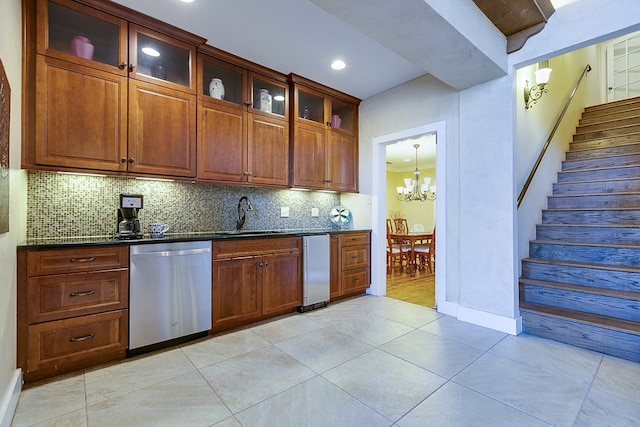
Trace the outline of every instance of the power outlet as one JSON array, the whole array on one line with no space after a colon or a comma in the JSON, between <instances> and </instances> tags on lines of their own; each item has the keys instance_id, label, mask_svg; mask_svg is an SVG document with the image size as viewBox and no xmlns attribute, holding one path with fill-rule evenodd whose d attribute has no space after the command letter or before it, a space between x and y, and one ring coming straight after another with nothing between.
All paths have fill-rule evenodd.
<instances>
[{"instance_id":1,"label":"power outlet","mask_svg":"<svg viewBox=\"0 0 640 427\"><path fill-rule=\"evenodd\" d=\"M281 207L280 217L282 218L289 217L290 213L290 208L288 207Z\"/></svg>"},{"instance_id":2,"label":"power outlet","mask_svg":"<svg viewBox=\"0 0 640 427\"><path fill-rule=\"evenodd\" d=\"M311 216L314 217L318 217L319 215L319 209L317 208L312 208L311 211Z\"/></svg>"}]
</instances>

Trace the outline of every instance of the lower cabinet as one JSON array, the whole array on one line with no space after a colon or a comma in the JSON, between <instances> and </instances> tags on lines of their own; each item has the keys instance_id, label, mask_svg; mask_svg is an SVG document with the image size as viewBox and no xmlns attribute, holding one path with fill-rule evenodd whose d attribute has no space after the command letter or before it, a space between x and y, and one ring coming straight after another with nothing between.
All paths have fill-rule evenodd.
<instances>
[{"instance_id":1,"label":"lower cabinet","mask_svg":"<svg viewBox=\"0 0 640 427\"><path fill-rule=\"evenodd\" d=\"M213 242L212 285L212 331L218 331L238 326L253 321L294 311L302 303L302 260L301 253L302 239L298 237L282 237L284 238L240 239Z\"/></svg>"},{"instance_id":2,"label":"lower cabinet","mask_svg":"<svg viewBox=\"0 0 640 427\"><path fill-rule=\"evenodd\" d=\"M17 337L18 349L17 366L22 368L25 381L33 381L112 360L124 359L128 341L128 246L109 246L18 251L18 298L17 303L18 325Z\"/></svg>"},{"instance_id":3,"label":"lower cabinet","mask_svg":"<svg viewBox=\"0 0 640 427\"><path fill-rule=\"evenodd\" d=\"M348 232L332 235L330 240L331 250L331 288L330 299L334 300L356 295L364 292L370 285L370 271L371 267L370 258L370 231L356 232Z\"/></svg>"}]
</instances>

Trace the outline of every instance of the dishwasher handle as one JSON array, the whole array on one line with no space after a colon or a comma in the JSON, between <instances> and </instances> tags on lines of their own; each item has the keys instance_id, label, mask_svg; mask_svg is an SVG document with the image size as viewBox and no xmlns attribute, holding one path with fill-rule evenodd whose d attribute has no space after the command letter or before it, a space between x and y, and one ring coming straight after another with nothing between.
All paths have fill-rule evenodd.
<instances>
[{"instance_id":1,"label":"dishwasher handle","mask_svg":"<svg viewBox=\"0 0 640 427\"><path fill-rule=\"evenodd\" d=\"M202 248L200 249L172 250L162 251L145 252L137 253L133 253L132 256L137 257L170 257L177 256L194 255L199 254L210 253L212 249L206 248Z\"/></svg>"}]
</instances>

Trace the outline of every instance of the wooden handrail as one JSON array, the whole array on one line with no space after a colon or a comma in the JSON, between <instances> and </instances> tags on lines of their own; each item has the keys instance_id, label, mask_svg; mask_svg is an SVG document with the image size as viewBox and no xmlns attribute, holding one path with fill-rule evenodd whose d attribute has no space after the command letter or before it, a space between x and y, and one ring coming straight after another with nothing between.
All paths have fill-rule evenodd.
<instances>
[{"instance_id":1,"label":"wooden handrail","mask_svg":"<svg viewBox=\"0 0 640 427\"><path fill-rule=\"evenodd\" d=\"M564 106L555 123L555 124L539 154L537 159L531 170L525 183L517 199L517 208L519 208L534 176L561 122L584 76L591 70L591 66L587 64L579 76Z\"/></svg>"}]
</instances>

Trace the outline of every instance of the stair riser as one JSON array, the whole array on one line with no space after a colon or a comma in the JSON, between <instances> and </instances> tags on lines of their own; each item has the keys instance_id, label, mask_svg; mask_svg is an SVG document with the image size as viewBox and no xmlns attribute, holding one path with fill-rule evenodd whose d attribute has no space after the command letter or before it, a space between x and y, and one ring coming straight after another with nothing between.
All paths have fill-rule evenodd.
<instances>
[{"instance_id":1,"label":"stair riser","mask_svg":"<svg viewBox=\"0 0 640 427\"><path fill-rule=\"evenodd\" d=\"M620 180L606 181L584 182L577 182L557 183L553 184L553 195L580 195L607 193L634 192L640 192L640 179L634 179L632 180Z\"/></svg>"},{"instance_id":2,"label":"stair riser","mask_svg":"<svg viewBox=\"0 0 640 427\"><path fill-rule=\"evenodd\" d=\"M522 278L564 283L573 285L594 287L604 289L634 292L640 292L640 272L636 272L594 268L585 266L577 266L557 265L540 262L529 262L523 259L522 268Z\"/></svg>"},{"instance_id":3,"label":"stair riser","mask_svg":"<svg viewBox=\"0 0 640 427\"><path fill-rule=\"evenodd\" d=\"M613 120L581 126L578 126L576 130L576 134L582 134L589 133L606 130L617 129L620 127L629 126L640 126L640 118L636 116L632 117L626 118L617 118Z\"/></svg>"},{"instance_id":4,"label":"stair riser","mask_svg":"<svg viewBox=\"0 0 640 427\"><path fill-rule=\"evenodd\" d=\"M621 111L627 111L625 110L640 108L640 98L636 97L617 101L586 107L583 113L582 117L592 117L604 114L610 114Z\"/></svg>"},{"instance_id":5,"label":"stair riser","mask_svg":"<svg viewBox=\"0 0 640 427\"><path fill-rule=\"evenodd\" d=\"M632 155L629 155L599 158L585 160L565 161L562 162L562 171L568 171L586 169L628 166L640 165L640 154L636 154Z\"/></svg>"},{"instance_id":6,"label":"stair riser","mask_svg":"<svg viewBox=\"0 0 640 427\"><path fill-rule=\"evenodd\" d=\"M614 147L609 146L606 148L596 148L585 150L566 152L566 160L569 161L588 160L605 157L640 154L640 143L636 144L632 144L613 146Z\"/></svg>"},{"instance_id":7,"label":"stair riser","mask_svg":"<svg viewBox=\"0 0 640 427\"><path fill-rule=\"evenodd\" d=\"M590 140L604 138L627 135L632 133L636 133L640 132L640 126L630 126L626 127L614 129L604 130L586 133L576 134L573 137L573 142Z\"/></svg>"},{"instance_id":8,"label":"stair riser","mask_svg":"<svg viewBox=\"0 0 640 427\"><path fill-rule=\"evenodd\" d=\"M542 224L587 224L626 225L635 225L640 224L640 210L602 211L598 210L556 211L551 211L545 210L542 214Z\"/></svg>"},{"instance_id":9,"label":"stair riser","mask_svg":"<svg viewBox=\"0 0 640 427\"><path fill-rule=\"evenodd\" d=\"M561 289L531 284L520 284L520 300L533 303L605 316L632 321L640 321L640 301L565 289Z\"/></svg>"},{"instance_id":10,"label":"stair riser","mask_svg":"<svg viewBox=\"0 0 640 427\"><path fill-rule=\"evenodd\" d=\"M594 114L585 116L585 113L579 121L579 126L587 126L610 121L630 118L640 116L640 108L632 108L626 107L618 111L602 111L601 114L596 115Z\"/></svg>"},{"instance_id":11,"label":"stair riser","mask_svg":"<svg viewBox=\"0 0 640 427\"><path fill-rule=\"evenodd\" d=\"M536 240L553 240L569 242L588 242L592 243L613 242L617 244L631 244L640 245L640 228L616 227L604 227L600 228L596 227L555 226L538 225L536 230Z\"/></svg>"},{"instance_id":12,"label":"stair riser","mask_svg":"<svg viewBox=\"0 0 640 427\"><path fill-rule=\"evenodd\" d=\"M635 143L640 142L640 134L632 134L629 135L607 138L588 140L589 141L571 142L570 145L570 151L600 148L606 147L610 147L627 144L631 144Z\"/></svg>"},{"instance_id":13,"label":"stair riser","mask_svg":"<svg viewBox=\"0 0 640 427\"><path fill-rule=\"evenodd\" d=\"M633 361L640 362L640 335L602 327L595 325L523 310L521 313L523 321L523 330L529 333L561 342Z\"/></svg>"},{"instance_id":14,"label":"stair riser","mask_svg":"<svg viewBox=\"0 0 640 427\"><path fill-rule=\"evenodd\" d=\"M611 209L624 208L640 208L640 193L630 193L626 194L622 194L600 195L570 196L549 196L548 201L548 207L551 209L565 209L588 208L607 208Z\"/></svg>"},{"instance_id":15,"label":"stair riser","mask_svg":"<svg viewBox=\"0 0 640 427\"><path fill-rule=\"evenodd\" d=\"M581 262L605 265L640 267L640 248L582 245L567 245L556 243L546 243L532 242L530 245L530 257L535 258L551 259L569 261Z\"/></svg>"},{"instance_id":16,"label":"stair riser","mask_svg":"<svg viewBox=\"0 0 640 427\"><path fill-rule=\"evenodd\" d=\"M581 181L604 180L615 179L636 178L640 178L640 166L627 166L627 167L593 170L583 171L559 172L557 176L557 182L572 182Z\"/></svg>"}]
</instances>

